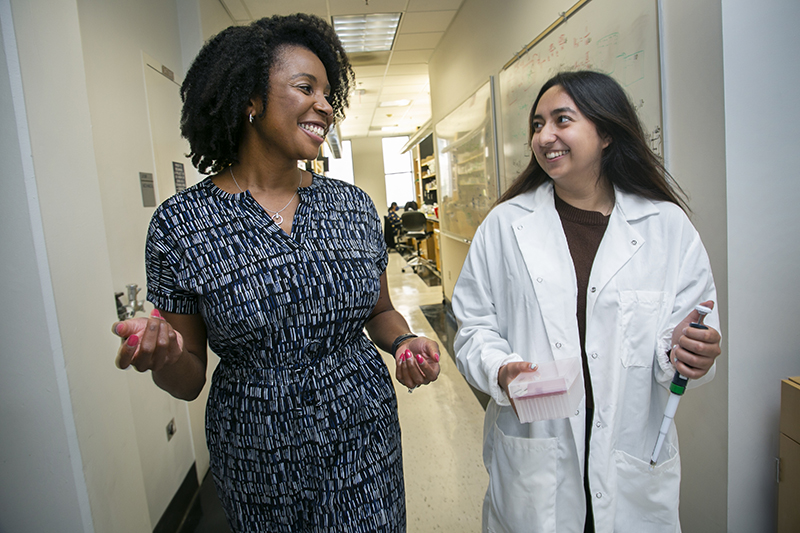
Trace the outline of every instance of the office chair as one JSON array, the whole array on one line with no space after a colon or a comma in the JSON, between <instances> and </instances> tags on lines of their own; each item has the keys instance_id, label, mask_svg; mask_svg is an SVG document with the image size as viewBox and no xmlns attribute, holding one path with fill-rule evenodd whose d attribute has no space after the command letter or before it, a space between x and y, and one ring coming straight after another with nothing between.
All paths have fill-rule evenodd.
<instances>
[{"instance_id":1,"label":"office chair","mask_svg":"<svg viewBox=\"0 0 800 533\"><path fill-rule=\"evenodd\" d=\"M407 263L406 267L411 267L413 272L417 274L417 268L424 267L430 269L433 273L438 274L436 269L432 262L420 255L420 241L424 241L434 233L427 231L427 222L425 214L419 211L408 211L401 214L402 227L406 238L414 238L416 245L416 251ZM405 266L401 271L405 273Z\"/></svg>"}]
</instances>

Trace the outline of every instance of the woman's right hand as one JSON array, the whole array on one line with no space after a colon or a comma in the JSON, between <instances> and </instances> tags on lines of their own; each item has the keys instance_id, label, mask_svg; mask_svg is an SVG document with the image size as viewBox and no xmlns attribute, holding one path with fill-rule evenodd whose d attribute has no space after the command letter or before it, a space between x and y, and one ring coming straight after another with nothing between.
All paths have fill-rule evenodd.
<instances>
[{"instance_id":1,"label":"woman's right hand","mask_svg":"<svg viewBox=\"0 0 800 533\"><path fill-rule=\"evenodd\" d=\"M132 365L140 372L148 370L157 371L175 363L180 357L184 349L184 342L182 336L165 320L161 316L158 310L154 309L150 318L136 318L114 323L111 331L122 339L115 364L121 369L125 369Z\"/></svg>"},{"instance_id":2,"label":"woman's right hand","mask_svg":"<svg viewBox=\"0 0 800 533\"><path fill-rule=\"evenodd\" d=\"M498 375L498 383L508 398L515 413L518 415L515 404L509 393L509 384L520 374L527 372L535 372L538 368L538 364L527 362L512 362L501 366Z\"/></svg>"}]
</instances>

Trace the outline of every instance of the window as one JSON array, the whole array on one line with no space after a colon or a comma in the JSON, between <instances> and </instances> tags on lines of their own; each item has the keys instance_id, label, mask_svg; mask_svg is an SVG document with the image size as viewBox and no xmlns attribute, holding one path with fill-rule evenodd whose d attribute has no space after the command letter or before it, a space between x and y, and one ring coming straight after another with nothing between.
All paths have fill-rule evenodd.
<instances>
[{"instance_id":1,"label":"window","mask_svg":"<svg viewBox=\"0 0 800 533\"><path fill-rule=\"evenodd\" d=\"M414 188L411 153L407 152L403 154L401 150L408 140L407 136L401 137L386 137L382 139L386 194L387 203L396 202L401 209L408 201L416 201Z\"/></svg>"},{"instance_id":2,"label":"window","mask_svg":"<svg viewBox=\"0 0 800 533\"><path fill-rule=\"evenodd\" d=\"M328 171L325 175L354 185L354 178L351 141L347 140L341 142L341 158L335 159L327 143L323 143L323 155L328 158Z\"/></svg>"}]
</instances>

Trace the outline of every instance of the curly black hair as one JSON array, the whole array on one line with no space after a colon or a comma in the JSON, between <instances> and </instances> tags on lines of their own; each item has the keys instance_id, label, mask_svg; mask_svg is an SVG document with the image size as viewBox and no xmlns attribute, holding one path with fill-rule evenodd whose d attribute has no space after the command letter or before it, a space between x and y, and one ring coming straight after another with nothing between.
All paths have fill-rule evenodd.
<instances>
[{"instance_id":1,"label":"curly black hair","mask_svg":"<svg viewBox=\"0 0 800 533\"><path fill-rule=\"evenodd\" d=\"M189 142L191 162L202 174L217 173L238 161L238 150L242 126L247 117L245 110L251 97L259 94L263 104L261 117L265 116L271 69L284 45L295 45L305 47L317 55L323 64L331 87L330 100L335 120L344 118L344 111L348 104L350 89L354 82L354 72L338 37L329 24L317 16L299 13L294 15L266 17L246 26L232 26L217 34L204 45L190 67L181 87L182 108L181 133Z\"/></svg>"}]
</instances>

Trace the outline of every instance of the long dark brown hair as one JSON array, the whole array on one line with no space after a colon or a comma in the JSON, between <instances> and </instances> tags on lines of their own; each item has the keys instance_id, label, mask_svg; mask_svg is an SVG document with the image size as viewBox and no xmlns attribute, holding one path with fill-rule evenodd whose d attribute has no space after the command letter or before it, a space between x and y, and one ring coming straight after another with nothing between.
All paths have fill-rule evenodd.
<instances>
[{"instance_id":1,"label":"long dark brown hair","mask_svg":"<svg viewBox=\"0 0 800 533\"><path fill-rule=\"evenodd\" d=\"M641 123L631 102L624 90L614 79L605 74L586 70L558 73L544 84L532 106L529 118L529 145L533 135L532 122L540 100L545 92L552 87L561 87L571 98L581 113L594 124L600 136L611 139L610 144L603 150L601 162L601 174L612 184L622 190L648 199L672 202L687 211L686 195L665 169L662 161L649 147ZM539 165L532 152L529 164L496 202L502 203L528 191L534 190L547 181L551 179Z\"/></svg>"}]
</instances>

